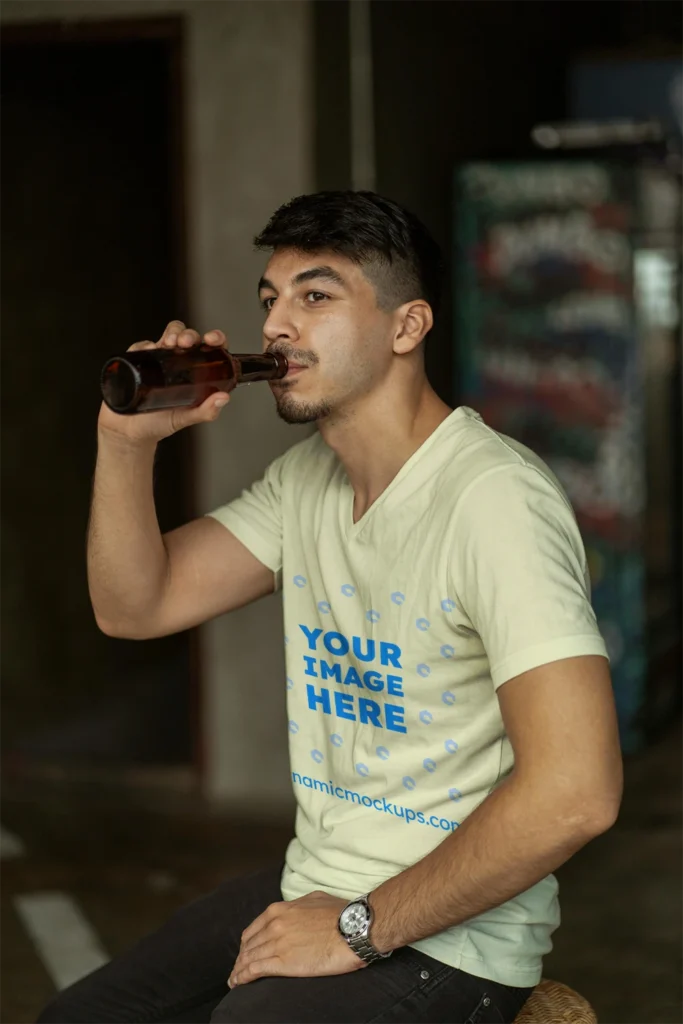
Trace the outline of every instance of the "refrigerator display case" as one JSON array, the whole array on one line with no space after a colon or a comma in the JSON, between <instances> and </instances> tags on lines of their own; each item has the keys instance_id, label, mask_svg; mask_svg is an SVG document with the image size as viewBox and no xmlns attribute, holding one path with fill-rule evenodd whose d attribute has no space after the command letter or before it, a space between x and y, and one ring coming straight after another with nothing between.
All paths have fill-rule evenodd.
<instances>
[{"instance_id":1,"label":"refrigerator display case","mask_svg":"<svg viewBox=\"0 0 683 1024\"><path fill-rule=\"evenodd\" d=\"M521 163L472 163L456 169L455 258L456 391L459 401L476 409L492 427L528 445L546 461L568 493L583 535L591 576L593 605L609 654L623 748L632 751L642 744L655 717L670 713L677 700L676 666L680 659L680 444L680 312L678 303L680 184L666 169L599 160L556 160Z\"/></svg>"}]
</instances>

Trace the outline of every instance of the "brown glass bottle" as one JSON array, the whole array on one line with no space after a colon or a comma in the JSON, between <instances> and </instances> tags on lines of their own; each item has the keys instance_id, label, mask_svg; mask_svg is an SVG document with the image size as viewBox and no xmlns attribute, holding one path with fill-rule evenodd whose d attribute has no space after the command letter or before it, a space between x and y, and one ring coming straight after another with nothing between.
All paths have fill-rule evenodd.
<instances>
[{"instance_id":1,"label":"brown glass bottle","mask_svg":"<svg viewBox=\"0 0 683 1024\"><path fill-rule=\"evenodd\" d=\"M170 408L198 406L213 393L219 391L230 392L238 385L261 381L280 379L287 373L288 363L284 356L277 354L232 354L225 349L204 344L188 350L166 350L159 348L128 352L108 359L101 372L101 389L103 400L111 410L119 414L130 414L157 411Z\"/></svg>"}]
</instances>

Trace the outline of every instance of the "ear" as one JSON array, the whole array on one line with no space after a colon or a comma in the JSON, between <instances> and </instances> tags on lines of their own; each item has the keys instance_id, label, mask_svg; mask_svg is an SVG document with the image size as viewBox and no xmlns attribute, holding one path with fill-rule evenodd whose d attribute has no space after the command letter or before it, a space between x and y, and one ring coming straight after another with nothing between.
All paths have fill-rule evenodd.
<instances>
[{"instance_id":1,"label":"ear","mask_svg":"<svg viewBox=\"0 0 683 1024\"><path fill-rule=\"evenodd\" d=\"M407 354L416 349L433 326L433 314L430 306L425 300L416 300L401 307L397 312L399 318L398 329L394 340L393 349L396 354Z\"/></svg>"}]
</instances>

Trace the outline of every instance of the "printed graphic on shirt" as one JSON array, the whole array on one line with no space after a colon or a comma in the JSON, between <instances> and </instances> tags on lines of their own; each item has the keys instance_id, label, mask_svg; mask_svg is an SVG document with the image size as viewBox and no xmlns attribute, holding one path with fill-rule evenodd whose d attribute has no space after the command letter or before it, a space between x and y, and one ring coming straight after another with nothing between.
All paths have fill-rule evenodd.
<instances>
[{"instance_id":1,"label":"printed graphic on shirt","mask_svg":"<svg viewBox=\"0 0 683 1024\"><path fill-rule=\"evenodd\" d=\"M452 728L453 716L449 713L456 701L456 694L433 677L433 667L424 660L408 668L402 644L396 639L384 639L302 621L297 622L297 653L288 649L287 690L302 688L296 719L289 719L290 735L320 736L307 755L315 766L325 767L332 777L325 777L301 764L302 749L299 740L292 746L292 780L296 791L303 787L325 798L343 801L412 825L451 833L460 825L455 815L444 810L436 814L434 804L444 808L461 800L462 792L454 786L452 770L439 786L438 774L441 763L459 751L459 743L441 729L433 734L434 744L432 756L412 756L412 765L404 775L407 754L410 758L410 730L432 727L440 705ZM388 763L381 773L390 783L391 793L363 792L363 781L373 782L373 759L366 755L366 760L344 760L344 731L348 739L362 729L379 764ZM407 594L393 590L386 610L369 609L361 616L374 626L382 620L391 636L391 608L403 608ZM319 616L334 616L337 622L343 619L333 601L309 597ZM406 713L406 686L414 686L424 707L413 711L411 720ZM435 639L434 656L447 663L455 658L455 647ZM456 607L452 598L442 598L434 615L450 618ZM424 634L432 630L432 619L421 614L412 621L416 632ZM343 583L338 588L344 604L357 598L355 586ZM290 579L299 592L309 590L309 580L300 572ZM324 735L338 753L334 758L336 765L326 763ZM402 754L396 761L403 766L391 780L392 754ZM418 801L404 801L395 797L402 791L416 794ZM387 737L377 744L371 734L381 729ZM344 782L334 778L342 757ZM349 785L349 772L357 778L357 785ZM429 791L421 796L420 789L426 786ZM444 678L452 685L450 671ZM398 751L394 744L402 744L405 749ZM315 722L307 720L309 714L315 716Z\"/></svg>"}]
</instances>

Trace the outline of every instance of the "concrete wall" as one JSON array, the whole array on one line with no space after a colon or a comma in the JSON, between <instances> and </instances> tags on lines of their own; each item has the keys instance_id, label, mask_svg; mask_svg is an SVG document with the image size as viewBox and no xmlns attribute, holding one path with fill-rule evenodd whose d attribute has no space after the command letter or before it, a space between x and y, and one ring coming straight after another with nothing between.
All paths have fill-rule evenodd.
<instances>
[{"instance_id":1,"label":"concrete wall","mask_svg":"<svg viewBox=\"0 0 683 1024\"><path fill-rule=\"evenodd\" d=\"M311 5L305 0L41 0L5 0L0 17L6 23L144 17L182 14L186 21L185 100L186 104L188 257L190 305L197 330L225 329L234 351L259 351L261 316L255 292L264 257L251 251L251 239L280 202L314 188L313 155ZM281 605L276 596L202 627L202 705L207 793L260 812L287 813L293 804L287 767ZM271 460L311 430L283 425L275 415L269 390L265 387L237 392L219 423L198 427L197 510L202 513L232 498L256 478Z\"/></svg>"}]
</instances>

